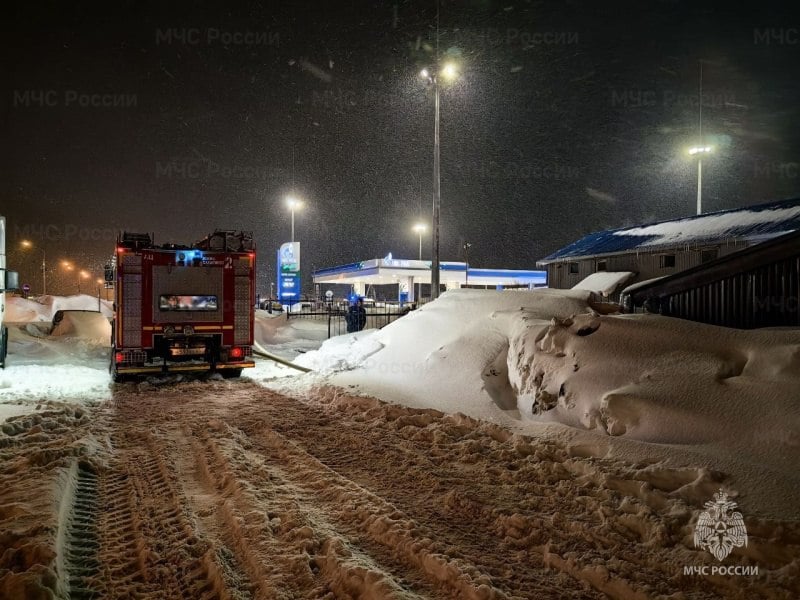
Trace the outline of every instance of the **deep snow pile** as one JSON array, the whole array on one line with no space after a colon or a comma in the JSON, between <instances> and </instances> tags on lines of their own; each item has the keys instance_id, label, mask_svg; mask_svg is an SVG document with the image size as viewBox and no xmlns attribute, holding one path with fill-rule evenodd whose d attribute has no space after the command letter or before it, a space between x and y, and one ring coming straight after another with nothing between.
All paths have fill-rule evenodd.
<instances>
[{"instance_id":1,"label":"deep snow pile","mask_svg":"<svg viewBox=\"0 0 800 600\"><path fill-rule=\"evenodd\" d=\"M4 320L10 323L24 323L44 321L52 321L56 312L60 310L75 310L98 311L98 297L83 294L71 296L40 296L26 299L18 296L9 296L6 300L6 307L7 313ZM100 311L107 319L112 317L111 301L100 300Z\"/></svg>"},{"instance_id":2,"label":"deep snow pile","mask_svg":"<svg viewBox=\"0 0 800 600\"><path fill-rule=\"evenodd\" d=\"M62 317L53 327L50 335L76 338L84 342L97 345L110 344L111 326L109 319L100 313L75 311L63 313Z\"/></svg>"},{"instance_id":3,"label":"deep snow pile","mask_svg":"<svg viewBox=\"0 0 800 600\"><path fill-rule=\"evenodd\" d=\"M103 313L96 312L98 299L83 295L70 297L44 296L34 300L12 297L7 299L7 319L9 330L9 351L6 368L0 371L0 421L13 415L27 413L42 400L65 400L85 402L94 402L110 397L108 366L111 325L108 317L111 313L106 303L102 303ZM88 312L65 312L61 320L51 329L52 316L59 310L82 311Z\"/></svg>"},{"instance_id":4,"label":"deep snow pile","mask_svg":"<svg viewBox=\"0 0 800 600\"><path fill-rule=\"evenodd\" d=\"M460 411L475 417L498 421L503 415L485 387L495 395L506 399L502 382L491 376L487 383L484 373L497 360L499 368L504 368L500 357L508 346L512 323L544 322L554 316L561 318L587 311L590 292L543 289L533 293L525 291L486 292L482 290L461 290L446 293L438 300L410 313L379 331L366 331L350 336L341 336L325 342L319 350L299 357L295 362L324 373L345 372L333 382L362 384L366 391L384 399L401 402L411 406L437 408L446 412ZM500 400L500 409L517 409Z\"/></svg>"},{"instance_id":5,"label":"deep snow pile","mask_svg":"<svg viewBox=\"0 0 800 600\"><path fill-rule=\"evenodd\" d=\"M293 358L299 354L319 348L320 344L327 338L327 320L317 320L302 318L287 319L286 313L272 313L262 310L255 310L254 338L257 344L268 350L285 358Z\"/></svg>"},{"instance_id":6,"label":"deep snow pile","mask_svg":"<svg viewBox=\"0 0 800 600\"><path fill-rule=\"evenodd\" d=\"M109 354L110 323L108 319L98 313L67 313L51 335L49 323L9 324L9 352L6 369L0 370L0 421L12 415L30 412L31 407L40 401L53 399L92 402L110 397L108 366Z\"/></svg>"},{"instance_id":7,"label":"deep snow pile","mask_svg":"<svg viewBox=\"0 0 800 600\"><path fill-rule=\"evenodd\" d=\"M602 457L611 455L672 461L721 471L749 494L749 502L764 512L789 510L800 519L800 480L794 467L800 454L800 330L739 331L650 315L598 315L590 309L588 292L553 290L527 292L460 290L444 294L440 299L380 330L332 340L295 361L322 370L329 382L406 405L467 414L531 433L546 431L578 440L584 454ZM569 431L552 424L571 426Z\"/></svg>"}]
</instances>

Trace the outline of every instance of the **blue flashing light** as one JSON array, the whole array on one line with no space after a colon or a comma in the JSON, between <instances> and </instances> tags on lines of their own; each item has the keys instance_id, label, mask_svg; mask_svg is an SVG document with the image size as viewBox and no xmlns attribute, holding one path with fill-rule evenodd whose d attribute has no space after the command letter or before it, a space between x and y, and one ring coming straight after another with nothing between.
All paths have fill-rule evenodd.
<instances>
[{"instance_id":1,"label":"blue flashing light","mask_svg":"<svg viewBox=\"0 0 800 600\"><path fill-rule=\"evenodd\" d=\"M203 252L200 250L195 250L191 249L189 250L181 250L176 252L175 257L176 264L183 266L192 264L203 260Z\"/></svg>"}]
</instances>

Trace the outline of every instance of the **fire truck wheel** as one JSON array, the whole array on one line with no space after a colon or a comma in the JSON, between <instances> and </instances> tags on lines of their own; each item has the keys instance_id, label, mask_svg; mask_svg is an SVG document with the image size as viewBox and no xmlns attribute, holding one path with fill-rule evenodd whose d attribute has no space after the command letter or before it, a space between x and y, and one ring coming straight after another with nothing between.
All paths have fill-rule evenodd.
<instances>
[{"instance_id":1,"label":"fire truck wheel","mask_svg":"<svg viewBox=\"0 0 800 600\"><path fill-rule=\"evenodd\" d=\"M241 374L243 369L239 368L237 369L224 369L220 370L222 377L226 379L233 378L238 378Z\"/></svg>"}]
</instances>

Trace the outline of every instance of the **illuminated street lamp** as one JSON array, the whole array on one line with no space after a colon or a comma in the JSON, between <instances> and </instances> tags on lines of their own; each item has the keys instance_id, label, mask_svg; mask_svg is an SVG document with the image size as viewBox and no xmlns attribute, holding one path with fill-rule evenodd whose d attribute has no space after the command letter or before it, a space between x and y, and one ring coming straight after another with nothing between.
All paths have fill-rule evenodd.
<instances>
[{"instance_id":1,"label":"illuminated street lamp","mask_svg":"<svg viewBox=\"0 0 800 600\"><path fill-rule=\"evenodd\" d=\"M440 241L439 228L441 200L440 195L440 83L440 77L446 81L452 81L458 76L455 64L447 63L439 69L422 69L420 76L430 85L434 87L435 103L434 151L434 167L433 182L434 186L433 203L432 248L431 281L431 299L439 297L439 289L440 275L439 271L440 261Z\"/></svg>"},{"instance_id":2,"label":"illuminated street lamp","mask_svg":"<svg viewBox=\"0 0 800 600\"><path fill-rule=\"evenodd\" d=\"M44 248L38 247L33 245L33 243L28 240L23 240L21 243L22 248L27 249L39 249L42 253L42 262L41 266L42 274L42 279L43 287L42 294L46 296L46 253Z\"/></svg>"},{"instance_id":3,"label":"illuminated street lamp","mask_svg":"<svg viewBox=\"0 0 800 600\"><path fill-rule=\"evenodd\" d=\"M78 278L77 282L78 286L78 293L80 296L81 292L81 280L84 279L90 279L90 275L87 271L83 270L82 270L78 272Z\"/></svg>"},{"instance_id":4,"label":"illuminated street lamp","mask_svg":"<svg viewBox=\"0 0 800 600\"><path fill-rule=\"evenodd\" d=\"M296 209L302 208L302 201L290 196L286 198L286 203L291 213L291 241L294 242L295 236L294 218Z\"/></svg>"},{"instance_id":5,"label":"illuminated street lamp","mask_svg":"<svg viewBox=\"0 0 800 600\"><path fill-rule=\"evenodd\" d=\"M419 237L419 260L422 260L422 237L424 232L426 231L427 227L424 223L418 223L413 226L413 232L418 233Z\"/></svg>"},{"instance_id":6,"label":"illuminated street lamp","mask_svg":"<svg viewBox=\"0 0 800 600\"><path fill-rule=\"evenodd\" d=\"M697 199L697 215L702 214L702 158L704 154L710 154L713 150L711 146L696 146L689 148L688 153L692 156L696 156L698 161Z\"/></svg>"},{"instance_id":7,"label":"illuminated street lamp","mask_svg":"<svg viewBox=\"0 0 800 600\"><path fill-rule=\"evenodd\" d=\"M78 294L82 293L81 292L81 279L86 279L90 277L88 272L84 270L78 270L75 265L71 261L67 260L61 260L60 263L61 267L66 271L71 273L75 272L77 276L77 280Z\"/></svg>"},{"instance_id":8,"label":"illuminated street lamp","mask_svg":"<svg viewBox=\"0 0 800 600\"><path fill-rule=\"evenodd\" d=\"M105 297L102 299L108 300L108 293L105 280L102 278L97 278L96 281L98 293L98 298L100 298L101 294Z\"/></svg>"}]
</instances>

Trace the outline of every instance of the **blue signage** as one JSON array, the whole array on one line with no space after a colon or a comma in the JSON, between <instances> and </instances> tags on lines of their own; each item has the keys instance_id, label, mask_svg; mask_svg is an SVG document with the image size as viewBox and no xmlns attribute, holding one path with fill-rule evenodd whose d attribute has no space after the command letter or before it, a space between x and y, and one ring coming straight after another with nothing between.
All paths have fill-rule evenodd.
<instances>
[{"instance_id":1,"label":"blue signage","mask_svg":"<svg viewBox=\"0 0 800 600\"><path fill-rule=\"evenodd\" d=\"M291 305L299 301L300 295L300 273L283 273L279 271L278 276L278 297L281 304Z\"/></svg>"},{"instance_id":2,"label":"blue signage","mask_svg":"<svg viewBox=\"0 0 800 600\"><path fill-rule=\"evenodd\" d=\"M278 260L279 270L285 272L300 272L300 242L289 242L281 245L278 254Z\"/></svg>"}]
</instances>

